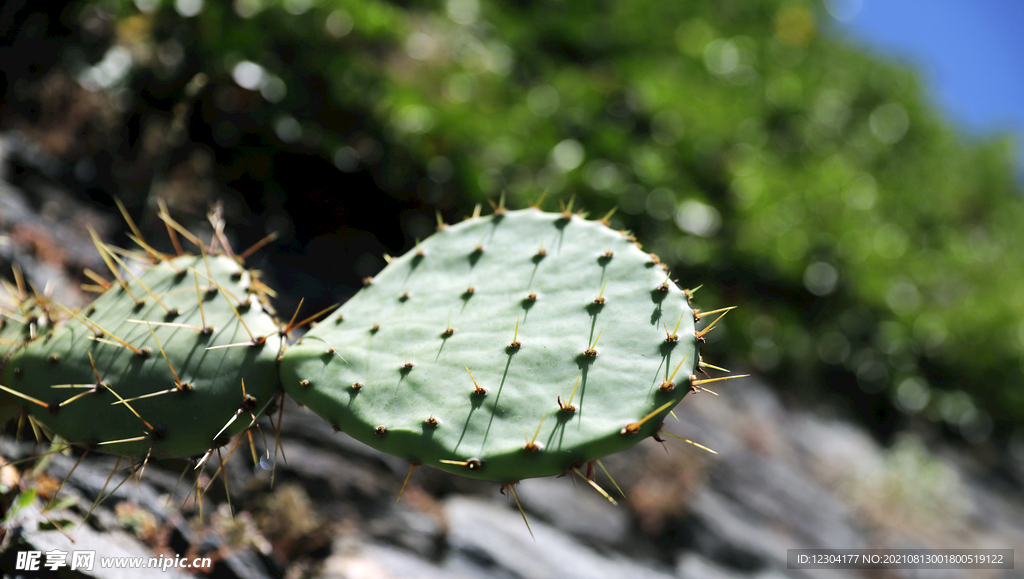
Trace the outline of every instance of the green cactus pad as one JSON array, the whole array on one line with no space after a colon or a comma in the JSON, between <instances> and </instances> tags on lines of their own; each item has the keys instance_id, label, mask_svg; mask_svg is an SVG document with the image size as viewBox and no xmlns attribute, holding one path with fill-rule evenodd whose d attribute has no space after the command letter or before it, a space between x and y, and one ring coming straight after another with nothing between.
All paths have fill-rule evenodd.
<instances>
[{"instance_id":1,"label":"green cactus pad","mask_svg":"<svg viewBox=\"0 0 1024 579\"><path fill-rule=\"evenodd\" d=\"M384 452L467 476L501 482L557 474L626 448L655 433L666 413L686 395L699 355L693 315L685 293L674 286L655 257L641 251L633 239L594 221L530 209L468 220L441 230L405 256L394 260L360 292L285 353L280 367L284 390L345 433ZM570 400L575 411L561 409ZM679 386L663 385L671 377Z\"/></svg>"},{"instance_id":2,"label":"green cactus pad","mask_svg":"<svg viewBox=\"0 0 1024 579\"><path fill-rule=\"evenodd\" d=\"M122 274L127 290L115 283L86 310L70 315L53 330L12 355L3 367L2 384L24 395L22 405L38 421L68 441L102 452L133 457L185 457L199 455L246 428L272 400L279 386L276 363L282 344L277 324L249 291L253 278L234 259L222 256L183 256L157 263L134 277ZM102 386L97 387L97 372ZM234 418L230 427L220 432Z\"/></svg>"},{"instance_id":3,"label":"green cactus pad","mask_svg":"<svg viewBox=\"0 0 1024 579\"><path fill-rule=\"evenodd\" d=\"M41 319L37 318L43 313L41 309L31 304L27 304L25 313L19 312L0 312L0 357L6 358L24 344L29 342L38 328L45 328L45 318Z\"/></svg>"},{"instance_id":4,"label":"green cactus pad","mask_svg":"<svg viewBox=\"0 0 1024 579\"><path fill-rule=\"evenodd\" d=\"M36 304L32 298L19 302L16 311L0 310L0 368L21 348L31 341L41 331L46 332L49 321L43 309ZM16 415L21 403L17 397L7 392L0 390L0 425L4 424ZM17 295L18 291L10 291L11 295Z\"/></svg>"}]
</instances>

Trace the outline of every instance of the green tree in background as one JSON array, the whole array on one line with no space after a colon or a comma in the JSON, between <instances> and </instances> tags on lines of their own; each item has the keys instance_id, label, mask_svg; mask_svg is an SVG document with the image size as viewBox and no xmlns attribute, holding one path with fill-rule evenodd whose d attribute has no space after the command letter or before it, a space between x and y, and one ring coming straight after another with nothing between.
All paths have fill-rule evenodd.
<instances>
[{"instance_id":1,"label":"green tree in background","mask_svg":"<svg viewBox=\"0 0 1024 579\"><path fill-rule=\"evenodd\" d=\"M1024 210L1009 140L968 141L933 110L914 72L831 39L818 2L541 0L404 3L372 0L235 0L234 4L196 0L89 1L69 6L62 17L84 49L63 51L62 62L81 85L123 101L120 114L140 119L135 139L116 154L123 164L144 159L147 127L190 121L189 138L213 149L218 182L240 190L257 182L257 210L287 209L301 175L267 171L278 151L323 158L345 173L370 175L381 193L415 208L404 222L407 246L430 230L426 218L436 207L452 218L504 193L510 206L528 206L546 191L548 208L571 197L597 217L617 206L612 224L632 231L690 287L704 283L703 307L738 304L725 329L709 334L711 350L735 364L749 364L799 393L836 392L844 404L887 431L912 414L943 423L970 441L1010 433L1024 421L1021 359L1024 347L1024 270L1015 264L1024 251ZM315 195L341 207L366 194L339 173L335 185ZM200 72L209 80L190 116L174 108L189 105L184 88Z\"/></svg>"}]
</instances>

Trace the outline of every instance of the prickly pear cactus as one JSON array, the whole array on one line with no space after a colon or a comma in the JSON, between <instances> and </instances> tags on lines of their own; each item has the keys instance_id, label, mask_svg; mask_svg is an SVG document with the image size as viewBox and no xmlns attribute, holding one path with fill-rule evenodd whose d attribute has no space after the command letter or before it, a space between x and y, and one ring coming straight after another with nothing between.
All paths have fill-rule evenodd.
<instances>
[{"instance_id":1,"label":"prickly pear cactus","mask_svg":"<svg viewBox=\"0 0 1024 579\"><path fill-rule=\"evenodd\" d=\"M501 482L557 474L626 448L655 433L668 411L688 393L698 362L698 338L694 331L695 318L685 293L674 286L655 257L641 251L633 239L598 222L531 209L472 219L443 229L402 257L394 260L347 303L285 352L281 364L282 385L293 398L353 437L385 452L467 476Z\"/></svg>"},{"instance_id":2,"label":"prickly pear cactus","mask_svg":"<svg viewBox=\"0 0 1024 579\"><path fill-rule=\"evenodd\" d=\"M22 291L18 288L8 285L8 292L16 301L16 307L10 310L0 309L0 367L22 347L34 339L41 331L45 331L49 324L49 319L46 312L32 299L25 297ZM19 398L0 389L0 425L4 424L16 415L20 407Z\"/></svg>"},{"instance_id":3,"label":"prickly pear cactus","mask_svg":"<svg viewBox=\"0 0 1024 579\"><path fill-rule=\"evenodd\" d=\"M50 303L37 294L30 295L21 271L15 268L16 285L4 280L0 280L10 297L10 301L0 305L0 363L8 358L21 347L48 331L53 324L53 314Z\"/></svg>"},{"instance_id":4,"label":"prickly pear cactus","mask_svg":"<svg viewBox=\"0 0 1024 579\"><path fill-rule=\"evenodd\" d=\"M249 293L254 280L235 259L221 256L184 256L163 260L138 274L125 273L86 310L79 312L64 311L64 319L57 326L6 358L1 379L6 393L15 396L34 419L68 441L102 452L133 457L185 457L201 454L249 426L274 397L279 385L276 366L282 340L273 317L264 311L258 296ZM126 265L113 250L101 247L106 259Z\"/></svg>"}]
</instances>

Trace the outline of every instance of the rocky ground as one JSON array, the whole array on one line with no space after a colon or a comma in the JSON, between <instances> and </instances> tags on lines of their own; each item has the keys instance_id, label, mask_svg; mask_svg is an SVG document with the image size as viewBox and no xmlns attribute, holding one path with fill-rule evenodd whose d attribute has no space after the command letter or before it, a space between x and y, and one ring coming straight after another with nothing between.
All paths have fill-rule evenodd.
<instances>
[{"instance_id":1,"label":"rocky ground","mask_svg":"<svg viewBox=\"0 0 1024 579\"><path fill-rule=\"evenodd\" d=\"M1020 569L1004 571L812 571L787 569L787 548L1014 548L1024 546L1024 503L1020 492L1023 467L991 447L961 447L927 431L905 433L885 448L861 427L830 416L828 410L795 407L768 384L753 377L721 387L719 397L703 394L686 397L666 429L715 450L715 455L670 437L663 446L652 440L603 461L625 495L600 471L595 479L619 501L616 507L583 482L569 477L523 481L517 490L530 525L494 484L470 481L425 468L415 470L396 505L409 464L363 446L293 403L286 404L277 462L267 458L254 468L249 452L239 451L227 463L229 498L218 481L205 496L201 521L188 475L176 485L185 463L150 464L140 481L128 480L79 524L115 466L115 458L90 456L83 459L56 499L66 507L43 511L43 500L19 509L10 507L18 489L34 488L48 498L81 455L52 455L38 474L20 465L0 468L5 518L0 553L0 569L12 577L17 551L95 550L98 557L210 556L214 577L449 578L669 578L1024 577ZM102 234L115 228L111 217L76 200L40 173L0 181L0 265L5 272L15 260L38 288L50 284L57 299L73 304L82 301L73 272L86 267L100 270L85 227L91 226ZM64 577L177 577L188 573L96 568L87 574L63 570ZM0 437L0 458L9 463L46 450L15 438L9 433ZM4 138L1 147L25 158L33 153ZM273 453L272 426L263 426ZM122 468L107 492L124 476Z\"/></svg>"}]
</instances>

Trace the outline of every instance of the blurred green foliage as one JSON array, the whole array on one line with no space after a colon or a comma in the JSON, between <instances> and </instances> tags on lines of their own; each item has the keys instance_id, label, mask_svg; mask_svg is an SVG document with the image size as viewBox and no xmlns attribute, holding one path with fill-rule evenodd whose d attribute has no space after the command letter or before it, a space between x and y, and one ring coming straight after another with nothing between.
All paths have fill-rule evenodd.
<instances>
[{"instance_id":1,"label":"blurred green foliage","mask_svg":"<svg viewBox=\"0 0 1024 579\"><path fill-rule=\"evenodd\" d=\"M548 208L574 194L593 217L618 206L612 223L635 232L646 248L670 264L687 288L704 283L700 306L740 305L721 330L709 334L711 351L756 368L800 393L834 390L858 413L888 429L910 414L944 423L971 441L1006 433L1024 421L1024 388L1020 388L1024 347L1024 269L1016 265L1024 251L1024 211L1009 139L967 140L934 110L913 71L837 41L818 3L792 0L553 0L408 2L372 0L235 0L233 4L198 0L97 0L68 9L87 27L90 17L112 22L112 47L131 56L131 67L116 78L104 77L102 58L76 74L108 91L123 86L171 96L199 71L208 75L213 101L224 118L211 121L213 140L227 149L255 134L269 135L269 145L323 156L343 171L369 170L383 192L414 191L420 202L442 208L449 216L505 192L511 206L525 206L548 191ZM354 202L339 178L338 203Z\"/></svg>"}]
</instances>

